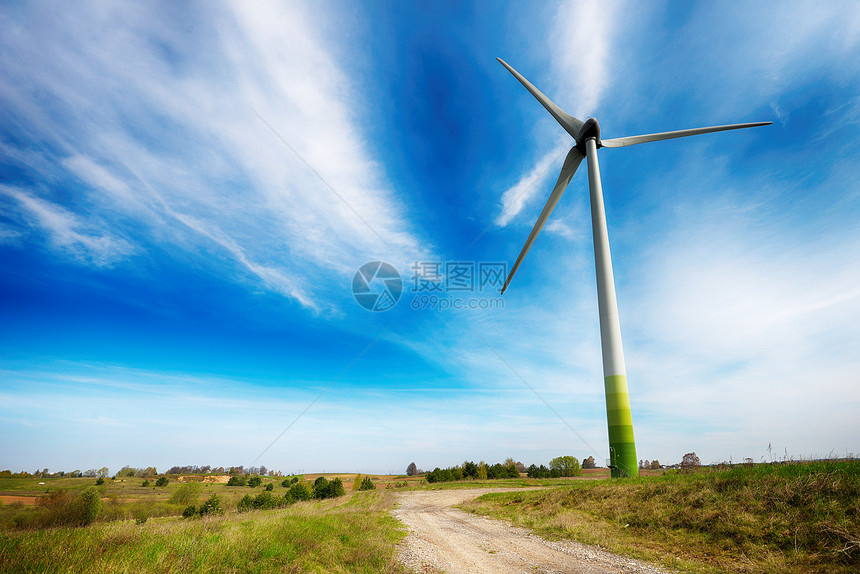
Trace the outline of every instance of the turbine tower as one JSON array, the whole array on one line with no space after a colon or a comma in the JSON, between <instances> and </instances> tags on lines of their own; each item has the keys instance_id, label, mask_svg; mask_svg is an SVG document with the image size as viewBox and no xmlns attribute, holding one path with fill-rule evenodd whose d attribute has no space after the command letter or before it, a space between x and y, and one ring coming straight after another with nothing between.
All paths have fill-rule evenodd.
<instances>
[{"instance_id":1,"label":"turbine tower","mask_svg":"<svg viewBox=\"0 0 860 574\"><path fill-rule=\"evenodd\" d=\"M583 159L587 159L587 164L596 272L602 354L610 452L611 477L638 476L638 469L628 388L605 214L602 188L596 151L602 147L613 148L714 132L769 125L773 122L759 122L707 127L602 140L598 120L591 118L584 122L566 113L501 58L496 59L520 82L574 139L574 144L568 153L551 194L502 287L501 293L505 292L515 274Z\"/></svg>"}]
</instances>

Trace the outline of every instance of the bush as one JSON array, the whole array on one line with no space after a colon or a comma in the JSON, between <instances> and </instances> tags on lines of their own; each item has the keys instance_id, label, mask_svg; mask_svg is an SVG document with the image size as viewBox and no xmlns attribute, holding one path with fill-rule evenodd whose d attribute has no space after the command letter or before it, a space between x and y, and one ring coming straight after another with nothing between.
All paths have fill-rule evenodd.
<instances>
[{"instance_id":1,"label":"bush","mask_svg":"<svg viewBox=\"0 0 860 574\"><path fill-rule=\"evenodd\" d=\"M144 524L147 520L148 516L145 511L141 510L137 510L134 514L136 524L140 525Z\"/></svg>"},{"instance_id":2,"label":"bush","mask_svg":"<svg viewBox=\"0 0 860 574\"><path fill-rule=\"evenodd\" d=\"M239 513L248 511L254 508L254 499L249 494L245 494L242 498L237 505L237 510Z\"/></svg>"},{"instance_id":3,"label":"bush","mask_svg":"<svg viewBox=\"0 0 860 574\"><path fill-rule=\"evenodd\" d=\"M255 476L253 477L252 477L248 480L247 485L252 488L260 486L262 482L262 480L259 476Z\"/></svg>"},{"instance_id":4,"label":"bush","mask_svg":"<svg viewBox=\"0 0 860 574\"><path fill-rule=\"evenodd\" d=\"M297 483L292 485L288 492L286 494L284 498L289 503L312 499L312 494L306 483Z\"/></svg>"},{"instance_id":5,"label":"bush","mask_svg":"<svg viewBox=\"0 0 860 574\"><path fill-rule=\"evenodd\" d=\"M221 506L219 497L215 494L213 494L202 504L198 512L200 516L204 516L210 514L223 514L224 510Z\"/></svg>"},{"instance_id":6,"label":"bush","mask_svg":"<svg viewBox=\"0 0 860 574\"><path fill-rule=\"evenodd\" d=\"M91 486L84 490L79 497L80 501L80 525L88 525L96 518L101 508L101 500L99 491L94 487Z\"/></svg>"},{"instance_id":7,"label":"bush","mask_svg":"<svg viewBox=\"0 0 860 574\"><path fill-rule=\"evenodd\" d=\"M167 477L163 476L156 480L155 485L157 487L164 487L168 485L169 484L169 480Z\"/></svg>"},{"instance_id":8,"label":"bush","mask_svg":"<svg viewBox=\"0 0 860 574\"><path fill-rule=\"evenodd\" d=\"M246 478L240 475L236 475L231 477L228 481L227 486L246 486Z\"/></svg>"},{"instance_id":9,"label":"bush","mask_svg":"<svg viewBox=\"0 0 860 574\"><path fill-rule=\"evenodd\" d=\"M195 505L188 505L184 510L182 514L183 518L191 518L197 516L197 510Z\"/></svg>"},{"instance_id":10,"label":"bush","mask_svg":"<svg viewBox=\"0 0 860 574\"><path fill-rule=\"evenodd\" d=\"M359 489L361 491L371 490L375 490L376 488L369 476L365 476L361 482Z\"/></svg>"},{"instance_id":11,"label":"bush","mask_svg":"<svg viewBox=\"0 0 860 574\"><path fill-rule=\"evenodd\" d=\"M265 491L273 491L274 487L274 484L272 483L267 483L267 484L265 487Z\"/></svg>"},{"instance_id":12,"label":"bush","mask_svg":"<svg viewBox=\"0 0 860 574\"><path fill-rule=\"evenodd\" d=\"M182 485L173 492L168 501L173 504L177 504L186 505L197 500L199 496L202 486L197 483L188 483Z\"/></svg>"},{"instance_id":13,"label":"bush","mask_svg":"<svg viewBox=\"0 0 860 574\"><path fill-rule=\"evenodd\" d=\"M150 484L149 480L144 480L141 485L143 487L148 487Z\"/></svg>"},{"instance_id":14,"label":"bush","mask_svg":"<svg viewBox=\"0 0 860 574\"><path fill-rule=\"evenodd\" d=\"M98 486L100 486L104 484L105 482L103 477L99 477L95 483Z\"/></svg>"},{"instance_id":15,"label":"bush","mask_svg":"<svg viewBox=\"0 0 860 574\"><path fill-rule=\"evenodd\" d=\"M340 478L336 478L330 482L321 476L314 481L313 493L313 497L317 499L333 498L342 496L346 493L342 482Z\"/></svg>"}]
</instances>

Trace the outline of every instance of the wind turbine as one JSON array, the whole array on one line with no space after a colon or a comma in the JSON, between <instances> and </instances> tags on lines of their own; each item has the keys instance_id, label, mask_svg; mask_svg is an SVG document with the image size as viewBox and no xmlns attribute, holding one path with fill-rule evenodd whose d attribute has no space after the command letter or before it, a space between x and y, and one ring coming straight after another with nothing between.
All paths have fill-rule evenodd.
<instances>
[{"instance_id":1,"label":"wind turbine","mask_svg":"<svg viewBox=\"0 0 860 574\"><path fill-rule=\"evenodd\" d=\"M566 113L501 58L496 59L520 82L574 139L574 144L567 155L556 183L526 242L507 277L500 293L505 292L515 274L583 159L587 162L598 298L600 328L612 477L638 476L638 469L626 372L621 339L620 327L597 154L597 150L602 147L612 148L721 131L769 125L773 122L745 123L698 128L601 140L600 127L596 119L590 118L584 122Z\"/></svg>"}]
</instances>

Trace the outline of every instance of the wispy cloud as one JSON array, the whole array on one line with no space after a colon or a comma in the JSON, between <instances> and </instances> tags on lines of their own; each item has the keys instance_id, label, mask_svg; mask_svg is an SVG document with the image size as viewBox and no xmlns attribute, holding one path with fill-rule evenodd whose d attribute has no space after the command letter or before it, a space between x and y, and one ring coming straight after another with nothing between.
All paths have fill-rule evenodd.
<instances>
[{"instance_id":1,"label":"wispy cloud","mask_svg":"<svg viewBox=\"0 0 860 574\"><path fill-rule=\"evenodd\" d=\"M45 203L26 203L66 252L73 243L99 255L92 262L117 261L120 243L70 233L72 218L100 220L119 227L107 233L134 236L144 250L146 242L195 251L197 246L213 246L266 287L315 310L332 304L317 284L322 276L341 279L370 258L411 261L428 251L410 224L403 203L387 180L379 158L363 136L362 97L330 38L321 36L323 14L298 4L218 5L201 20L201 13L164 19L159 6L128 8L86 3L43 19L38 5L26 23L4 39L3 66L9 80L2 94L5 109L31 140L17 147L6 141L20 159L33 154L27 147L44 150L38 163L49 166L55 183L74 175L92 211L86 214L47 212ZM256 111L348 202L344 204L261 123Z\"/></svg>"},{"instance_id":2,"label":"wispy cloud","mask_svg":"<svg viewBox=\"0 0 860 574\"><path fill-rule=\"evenodd\" d=\"M0 184L0 193L16 199L25 215L32 223L32 228L45 232L52 246L80 261L102 267L111 265L127 257L134 252L133 246L128 242L99 229L58 205L30 194L25 191Z\"/></svg>"},{"instance_id":3,"label":"wispy cloud","mask_svg":"<svg viewBox=\"0 0 860 574\"><path fill-rule=\"evenodd\" d=\"M550 86L542 87L537 78L529 79L547 93L559 94L550 98L569 113L584 120L595 112L605 91L611 83L611 50L622 4L616 1L595 3L582 0L561 3L553 19L553 27L548 39L548 45L541 47L550 57L553 80ZM502 228L507 226L535 196L542 197L548 194L561 168L560 158L574 142L567 137L535 161L535 166L502 194L501 211L494 222ZM552 129L562 129L553 122Z\"/></svg>"}]
</instances>

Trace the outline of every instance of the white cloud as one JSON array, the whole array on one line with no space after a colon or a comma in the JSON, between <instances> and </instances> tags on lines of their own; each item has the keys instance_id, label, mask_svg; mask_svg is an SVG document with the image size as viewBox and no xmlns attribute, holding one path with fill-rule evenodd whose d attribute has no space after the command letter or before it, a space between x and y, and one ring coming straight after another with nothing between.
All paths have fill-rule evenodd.
<instances>
[{"instance_id":1,"label":"white cloud","mask_svg":"<svg viewBox=\"0 0 860 574\"><path fill-rule=\"evenodd\" d=\"M565 111L583 120L596 111L606 90L611 84L611 48L617 28L618 16L622 8L621 3L615 1L595 3L581 0L562 3L553 17L551 32L547 38L548 46L538 47L549 55L556 84L552 93L559 95L549 97ZM519 181L504 192L501 199L501 211L494 222L502 228L516 217L533 197L540 196L546 190L547 196L561 168L561 158L574 142L567 137L535 162L535 167L520 177ZM552 128L563 134L562 128L553 123ZM540 82L532 78L537 84L540 90ZM557 164L557 169L550 169Z\"/></svg>"},{"instance_id":2,"label":"white cloud","mask_svg":"<svg viewBox=\"0 0 860 574\"><path fill-rule=\"evenodd\" d=\"M192 251L214 247L264 286L317 310L331 305L324 280L342 280L368 259L383 258L397 263L425 258L428 250L412 229L403 203L387 181L375 151L365 139L360 111L367 106L343 62L334 56L341 48L331 42L324 13L298 4L267 3L224 5L193 17L193 27L176 13L167 18L158 6L133 8L86 3L41 19L37 5L26 26L5 39L3 66L9 78L1 95L4 106L38 148L54 150L39 160L57 185L71 173L85 184L83 192L94 213L87 215L131 231L138 239ZM91 238L67 236L66 240L103 253L110 249ZM258 114L300 155L300 159L259 119ZM27 150L12 150L22 159Z\"/></svg>"},{"instance_id":3,"label":"white cloud","mask_svg":"<svg viewBox=\"0 0 860 574\"><path fill-rule=\"evenodd\" d=\"M29 219L35 222L33 226L43 231L48 237L52 245L82 262L90 263L97 266L110 266L134 253L135 247L128 242L99 229L54 203L34 196L25 191L0 184L0 192L17 200Z\"/></svg>"}]
</instances>

